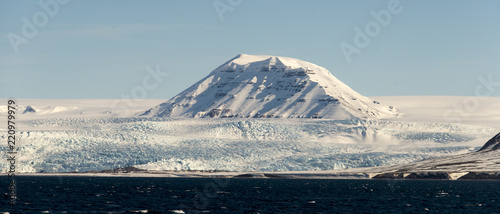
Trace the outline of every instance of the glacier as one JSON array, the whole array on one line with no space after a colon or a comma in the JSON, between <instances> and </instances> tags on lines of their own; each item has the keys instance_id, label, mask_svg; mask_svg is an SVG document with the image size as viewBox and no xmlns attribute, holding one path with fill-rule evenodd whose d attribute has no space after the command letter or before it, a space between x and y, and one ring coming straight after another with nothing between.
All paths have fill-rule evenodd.
<instances>
[{"instance_id":1,"label":"glacier","mask_svg":"<svg viewBox=\"0 0 500 214\"><path fill-rule=\"evenodd\" d=\"M286 171L339 169L378 166L409 163L419 160L465 153L480 149L485 140L485 136L492 136L497 130L490 127L460 124L389 121L372 120L282 119L227 118L223 119L176 119L152 117L96 117L92 118L43 118L21 121L23 130L18 133L18 154L16 166L20 172L76 172L95 171L130 166L151 170L213 170L236 171ZM3 173L9 168L5 160L0 165ZM5 147L1 147L2 159L7 159ZM2 132L2 139L6 139L6 133Z\"/></svg>"}]
</instances>

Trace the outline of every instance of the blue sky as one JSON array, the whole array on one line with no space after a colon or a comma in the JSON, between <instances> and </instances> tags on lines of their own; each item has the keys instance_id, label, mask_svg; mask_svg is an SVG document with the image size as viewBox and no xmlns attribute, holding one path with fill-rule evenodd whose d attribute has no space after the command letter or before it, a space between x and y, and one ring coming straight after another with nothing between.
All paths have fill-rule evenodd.
<instances>
[{"instance_id":1,"label":"blue sky","mask_svg":"<svg viewBox=\"0 0 500 214\"><path fill-rule=\"evenodd\" d=\"M0 1L0 97L52 99L95 99L120 98L142 85L142 79L149 74L145 67L159 65L159 70L169 74L160 80L156 87L147 90L146 98L159 99L170 98L204 77L216 67L240 53L285 56L305 60L327 68L335 76L355 90L367 96L418 95L439 95L474 96L481 78L500 82L500 1L494 0L475 1L455 0L427 1L421 0L331 1L260 0L108 1L62 1L48 7L51 14L41 6L56 0L40 0L36 1ZM357 34L354 29L358 28L366 34L365 26L372 24L372 33L365 47L360 48L353 42ZM391 18L383 27L370 12L389 11ZM340 47L342 43L358 48L357 52L349 55L350 63ZM23 18L35 26L37 33L23 34L24 23ZM495 87L490 96L500 96L500 85ZM392 14L389 10L390 4L400 12ZM214 1L219 7L219 14L214 6ZM17 35L16 45L11 41ZM373 27L375 22L380 28Z\"/></svg>"}]
</instances>

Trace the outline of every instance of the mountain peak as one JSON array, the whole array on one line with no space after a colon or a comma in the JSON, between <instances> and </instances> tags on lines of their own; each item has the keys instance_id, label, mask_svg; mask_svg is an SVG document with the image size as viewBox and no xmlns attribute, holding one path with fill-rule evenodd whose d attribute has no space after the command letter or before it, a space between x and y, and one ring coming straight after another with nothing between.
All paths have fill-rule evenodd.
<instances>
[{"instance_id":1,"label":"mountain peak","mask_svg":"<svg viewBox=\"0 0 500 214\"><path fill-rule=\"evenodd\" d=\"M222 65L213 72L224 70L228 70L231 69L240 70L248 72L257 71L268 71L272 69L279 70L302 68L312 69L319 68L325 69L314 64L304 61L292 58L286 57L266 55L258 55L238 54L238 55Z\"/></svg>"},{"instance_id":2,"label":"mountain peak","mask_svg":"<svg viewBox=\"0 0 500 214\"><path fill-rule=\"evenodd\" d=\"M239 54L217 68L200 81L166 102L145 112L143 115L166 117L251 117L304 118L327 118L340 119L393 117L398 114L397 109L391 106L384 106L361 95L350 88L332 75L327 69L308 62L292 58L276 56Z\"/></svg>"}]
</instances>

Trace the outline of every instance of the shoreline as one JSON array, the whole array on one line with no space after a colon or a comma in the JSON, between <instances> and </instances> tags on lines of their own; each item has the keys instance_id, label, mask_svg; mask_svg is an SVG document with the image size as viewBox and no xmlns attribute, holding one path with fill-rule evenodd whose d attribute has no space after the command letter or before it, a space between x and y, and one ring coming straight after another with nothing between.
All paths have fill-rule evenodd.
<instances>
[{"instance_id":1,"label":"shoreline","mask_svg":"<svg viewBox=\"0 0 500 214\"><path fill-rule=\"evenodd\" d=\"M370 173L322 172L315 173L309 172L191 172L187 171L171 172L164 171L160 172L149 172L119 172L115 173L101 172L85 172L77 173L73 172L67 173L17 173L15 177L30 176L34 176L47 177L51 176L62 177L126 177L137 178L141 177L160 178L232 178L236 179L241 178L264 179L320 179L343 180L347 179L360 180L476 180L481 180L500 181L500 172L461 172L457 173L445 172L424 172L402 173L396 172L374 173ZM7 173L0 173L3 176L7 176Z\"/></svg>"}]
</instances>

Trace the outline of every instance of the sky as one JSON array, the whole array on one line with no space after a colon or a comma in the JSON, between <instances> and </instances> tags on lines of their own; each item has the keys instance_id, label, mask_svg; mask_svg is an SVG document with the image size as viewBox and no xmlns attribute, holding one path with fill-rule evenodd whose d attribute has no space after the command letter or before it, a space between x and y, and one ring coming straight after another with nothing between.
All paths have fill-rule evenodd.
<instances>
[{"instance_id":1,"label":"sky","mask_svg":"<svg viewBox=\"0 0 500 214\"><path fill-rule=\"evenodd\" d=\"M314 1L280 0L182 0L175 1L41 0L13 1L0 1L0 97L44 99L118 99L132 96L150 99L169 99L204 77L220 65L239 54L287 56L310 62L326 68L336 77L364 96L500 96L500 0L469 1L463 0L363 0L318 0Z\"/></svg>"}]
</instances>

